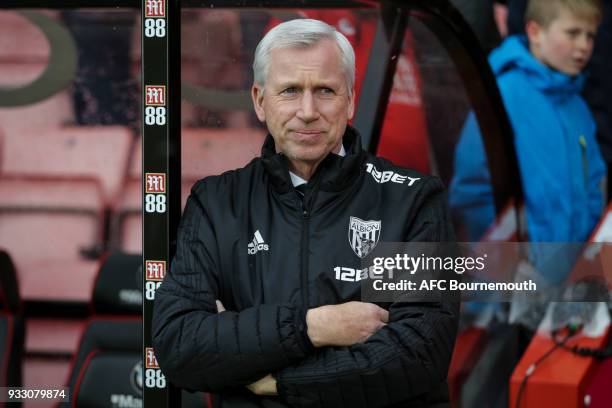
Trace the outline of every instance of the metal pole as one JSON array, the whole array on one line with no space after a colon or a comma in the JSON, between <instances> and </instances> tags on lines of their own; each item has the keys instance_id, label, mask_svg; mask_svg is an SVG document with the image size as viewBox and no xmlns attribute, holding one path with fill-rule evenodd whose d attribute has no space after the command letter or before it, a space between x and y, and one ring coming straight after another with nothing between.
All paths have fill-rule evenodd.
<instances>
[{"instance_id":1,"label":"metal pole","mask_svg":"<svg viewBox=\"0 0 612 408\"><path fill-rule=\"evenodd\" d=\"M142 0L142 70L143 110L142 114L143 178L143 263L144 267L143 282L144 293L143 312L143 403L147 408L169 406L169 394L165 377L160 369L152 346L151 325L153 305L156 291L164 277L170 262L169 237L170 213L169 190L169 144L171 124L175 117L170 117L170 98L175 99L173 84L169 81L168 62L170 29L174 29L170 23L174 23L173 14L179 11L171 5L171 0Z\"/></svg>"}]
</instances>

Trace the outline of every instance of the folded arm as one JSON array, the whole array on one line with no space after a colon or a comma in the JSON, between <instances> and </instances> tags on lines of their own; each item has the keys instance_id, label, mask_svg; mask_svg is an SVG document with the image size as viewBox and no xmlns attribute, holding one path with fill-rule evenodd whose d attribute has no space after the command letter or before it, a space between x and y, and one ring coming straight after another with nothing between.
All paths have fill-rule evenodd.
<instances>
[{"instance_id":1,"label":"folded arm","mask_svg":"<svg viewBox=\"0 0 612 408\"><path fill-rule=\"evenodd\" d=\"M297 407L379 407L420 397L433 391L443 385L446 378L456 335L458 316L458 303L455 297L444 302L430 303L395 302L389 308L388 323L383 325L365 341L342 347L320 347L299 362L276 373L278 394L291 405ZM421 206L408 230L406 242L453 242L454 238L446 204L446 198L440 182L431 183Z\"/></svg>"},{"instance_id":2,"label":"folded arm","mask_svg":"<svg viewBox=\"0 0 612 408\"><path fill-rule=\"evenodd\" d=\"M457 305L445 304L395 304L390 310L390 323L383 327L365 342L346 347L328 347L320 348L296 365L284 369L276 374L278 391L282 398L295 407L355 407L362 406L375 407L388 405L426 394L445 381L456 334Z\"/></svg>"},{"instance_id":3,"label":"folded arm","mask_svg":"<svg viewBox=\"0 0 612 408\"><path fill-rule=\"evenodd\" d=\"M267 304L249 308L239 312L225 311L218 314L215 301L219 298L219 264L215 232L201 203L193 196L189 199L178 233L177 252L170 270L156 294L152 326L153 344L160 367L171 382L179 387L194 390L217 392L225 388L246 385L270 373L304 358L311 346L306 338L305 311L290 304Z\"/></svg>"}]
</instances>

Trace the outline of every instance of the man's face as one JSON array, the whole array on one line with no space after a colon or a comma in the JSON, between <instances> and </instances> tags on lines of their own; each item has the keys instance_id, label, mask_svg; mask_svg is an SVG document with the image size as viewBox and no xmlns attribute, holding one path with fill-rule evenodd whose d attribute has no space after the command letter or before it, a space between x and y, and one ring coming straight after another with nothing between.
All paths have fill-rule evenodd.
<instances>
[{"instance_id":1,"label":"man's face","mask_svg":"<svg viewBox=\"0 0 612 408\"><path fill-rule=\"evenodd\" d=\"M593 42L597 31L598 21L591 19L579 18L565 10L561 10L556 18L545 28L534 22L528 22L527 29L531 46L531 50L535 57L548 66L567 75L575 76L582 71L590 59L593 48Z\"/></svg>"},{"instance_id":2,"label":"man's face","mask_svg":"<svg viewBox=\"0 0 612 408\"><path fill-rule=\"evenodd\" d=\"M347 87L347 82L338 47L332 40L325 39L308 48L279 48L271 51L265 89L257 84L253 84L252 95L256 113L260 121L265 122L270 133L275 141L277 151L286 155L292 163L299 162L310 165L316 165L330 152L338 153L347 123L352 117L354 112L354 95Z\"/></svg>"}]
</instances>

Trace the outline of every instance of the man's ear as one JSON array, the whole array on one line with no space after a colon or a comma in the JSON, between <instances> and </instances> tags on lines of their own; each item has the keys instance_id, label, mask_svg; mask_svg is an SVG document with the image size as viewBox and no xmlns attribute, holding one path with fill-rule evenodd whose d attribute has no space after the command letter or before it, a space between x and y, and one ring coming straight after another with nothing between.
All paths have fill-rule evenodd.
<instances>
[{"instance_id":1,"label":"man's ear","mask_svg":"<svg viewBox=\"0 0 612 408\"><path fill-rule=\"evenodd\" d=\"M265 112L263 108L264 89L261 85L254 83L251 89L251 95L255 112L259 120L263 123L265 123Z\"/></svg>"},{"instance_id":2,"label":"man's ear","mask_svg":"<svg viewBox=\"0 0 612 408\"><path fill-rule=\"evenodd\" d=\"M354 88L349 97L349 103L347 109L347 113L348 117L347 117L349 121L353 119L355 108L355 93Z\"/></svg>"}]
</instances>

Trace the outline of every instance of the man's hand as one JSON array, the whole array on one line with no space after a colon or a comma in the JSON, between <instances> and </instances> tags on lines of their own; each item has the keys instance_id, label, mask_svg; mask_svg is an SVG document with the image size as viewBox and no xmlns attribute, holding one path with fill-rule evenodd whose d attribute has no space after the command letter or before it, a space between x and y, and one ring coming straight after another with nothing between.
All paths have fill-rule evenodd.
<instances>
[{"instance_id":1,"label":"man's hand","mask_svg":"<svg viewBox=\"0 0 612 408\"><path fill-rule=\"evenodd\" d=\"M253 383L246 386L252 392L257 395L274 396L278 395L277 390L276 381L269 373L268 375Z\"/></svg>"},{"instance_id":2,"label":"man's hand","mask_svg":"<svg viewBox=\"0 0 612 408\"><path fill-rule=\"evenodd\" d=\"M332 346L348 346L365 341L388 322L388 312L375 304L353 301L336 305L327 305L307 310L306 321L308 328L307 334L315 347Z\"/></svg>"}]
</instances>

